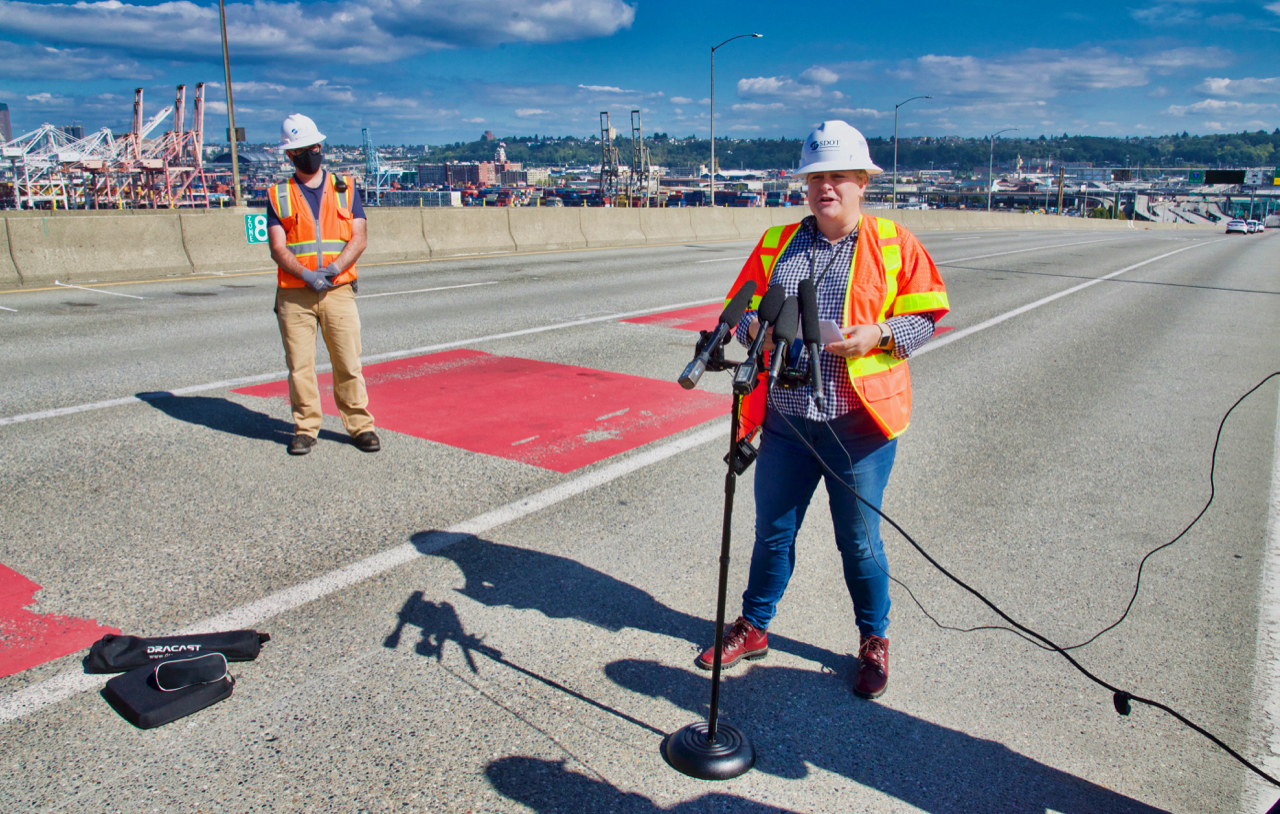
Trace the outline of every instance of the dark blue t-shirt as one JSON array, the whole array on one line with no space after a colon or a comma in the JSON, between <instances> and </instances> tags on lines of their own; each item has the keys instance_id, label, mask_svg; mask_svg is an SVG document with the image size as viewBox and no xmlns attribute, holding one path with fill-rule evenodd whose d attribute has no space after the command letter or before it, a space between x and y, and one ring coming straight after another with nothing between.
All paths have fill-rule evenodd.
<instances>
[{"instance_id":1,"label":"dark blue t-shirt","mask_svg":"<svg viewBox=\"0 0 1280 814\"><path fill-rule=\"evenodd\" d=\"M304 198L308 203L315 220L319 220L322 195L329 182L327 170L325 171L321 185L315 188L311 188L294 177ZM351 209L353 218L366 218L362 204L361 195L357 186L352 191L352 204ZM275 205L270 205L267 212L267 226L282 225L275 211Z\"/></svg>"}]
</instances>

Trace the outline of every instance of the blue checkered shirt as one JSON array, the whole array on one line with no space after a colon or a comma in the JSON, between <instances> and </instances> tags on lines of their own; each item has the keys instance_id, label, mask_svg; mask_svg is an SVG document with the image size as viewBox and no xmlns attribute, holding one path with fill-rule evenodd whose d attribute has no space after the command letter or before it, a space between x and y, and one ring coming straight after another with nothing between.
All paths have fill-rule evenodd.
<instances>
[{"instance_id":1,"label":"blue checkered shirt","mask_svg":"<svg viewBox=\"0 0 1280 814\"><path fill-rule=\"evenodd\" d=\"M770 285L783 284L789 297L797 295L799 282L812 274L817 285L819 317L842 324L844 304L854 252L859 230L832 244L816 227L816 220L812 215L805 218L784 253L778 259L770 278ZM819 356L823 381L824 410L819 411L814 403L811 383L792 388L777 387L770 395L770 406L788 415L805 417L813 420L828 421L862 406L849 378L847 362L841 357L820 349ZM933 336L935 325L931 314L913 314L891 317L886 321L894 340L893 356L898 359L906 359ZM745 313L736 330L736 339L745 346L750 346L748 327L757 314L752 310ZM808 373L807 352L791 359L793 368Z\"/></svg>"}]
</instances>

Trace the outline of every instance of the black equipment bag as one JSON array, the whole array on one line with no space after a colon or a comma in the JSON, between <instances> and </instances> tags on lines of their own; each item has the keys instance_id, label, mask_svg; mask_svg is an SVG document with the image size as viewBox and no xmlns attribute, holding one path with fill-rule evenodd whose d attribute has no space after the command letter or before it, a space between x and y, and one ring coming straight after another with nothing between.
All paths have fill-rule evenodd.
<instances>
[{"instance_id":1,"label":"black equipment bag","mask_svg":"<svg viewBox=\"0 0 1280 814\"><path fill-rule=\"evenodd\" d=\"M239 630L157 638L144 638L133 636L109 634L93 644L83 664L86 673L105 673L122 672L174 658L188 658L208 653L221 653L229 661L252 661L258 657L262 644L270 640L269 634L249 630Z\"/></svg>"},{"instance_id":2,"label":"black equipment bag","mask_svg":"<svg viewBox=\"0 0 1280 814\"><path fill-rule=\"evenodd\" d=\"M149 729L177 720L223 700L231 695L235 681L228 672L226 658L220 654L213 653L193 658L168 660L142 666L109 680L101 692L102 696L118 714L138 728Z\"/></svg>"}]
</instances>

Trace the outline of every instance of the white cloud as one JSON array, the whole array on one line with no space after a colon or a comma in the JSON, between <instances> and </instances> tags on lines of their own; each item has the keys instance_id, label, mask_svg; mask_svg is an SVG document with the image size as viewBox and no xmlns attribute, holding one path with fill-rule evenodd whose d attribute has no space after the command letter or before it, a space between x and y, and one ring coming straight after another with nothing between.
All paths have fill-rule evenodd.
<instances>
[{"instance_id":1,"label":"white cloud","mask_svg":"<svg viewBox=\"0 0 1280 814\"><path fill-rule=\"evenodd\" d=\"M87 76L104 77L115 79L146 80L154 78L154 73L133 60L121 59L80 48L61 49L36 45L0 42L0 75L7 79L82 80Z\"/></svg>"},{"instance_id":2,"label":"white cloud","mask_svg":"<svg viewBox=\"0 0 1280 814\"><path fill-rule=\"evenodd\" d=\"M1270 11L1280 16L1280 2L1268 4L1265 8Z\"/></svg>"},{"instance_id":3,"label":"white cloud","mask_svg":"<svg viewBox=\"0 0 1280 814\"><path fill-rule=\"evenodd\" d=\"M674 96L676 97L671 97L670 101L674 104L681 105L685 105L690 104L694 101L690 98L686 97Z\"/></svg>"},{"instance_id":4,"label":"white cloud","mask_svg":"<svg viewBox=\"0 0 1280 814\"><path fill-rule=\"evenodd\" d=\"M731 109L735 112L757 112L780 111L786 109L786 105L779 102L766 104L762 103L748 103L734 104Z\"/></svg>"},{"instance_id":5,"label":"white cloud","mask_svg":"<svg viewBox=\"0 0 1280 814\"><path fill-rule=\"evenodd\" d=\"M856 119L865 119L869 118L876 119L891 115L891 113L878 111L874 109L866 108L834 108L830 110L831 113Z\"/></svg>"},{"instance_id":6,"label":"white cloud","mask_svg":"<svg viewBox=\"0 0 1280 814\"><path fill-rule=\"evenodd\" d=\"M520 118L528 118L549 115L549 111L531 108L523 108L515 110L515 115Z\"/></svg>"},{"instance_id":7,"label":"white cloud","mask_svg":"<svg viewBox=\"0 0 1280 814\"><path fill-rule=\"evenodd\" d=\"M1243 115L1256 115L1263 112L1280 111L1280 105L1272 104L1246 103L1235 101L1212 99L1207 99L1191 105L1183 106L1174 105L1167 108L1165 112L1173 115L1180 116L1190 113L1200 114L1205 113L1225 113Z\"/></svg>"},{"instance_id":8,"label":"white cloud","mask_svg":"<svg viewBox=\"0 0 1280 814\"><path fill-rule=\"evenodd\" d=\"M1224 49L1213 47L1197 48L1185 47L1158 51L1141 58L1140 63L1151 67L1162 73L1168 73L1174 70L1189 68L1217 68L1230 64L1233 60L1232 54Z\"/></svg>"},{"instance_id":9,"label":"white cloud","mask_svg":"<svg viewBox=\"0 0 1280 814\"><path fill-rule=\"evenodd\" d=\"M580 84L577 87L591 92L600 93L633 94L641 92L639 91L622 89L622 88L612 86L590 85Z\"/></svg>"},{"instance_id":10,"label":"white cloud","mask_svg":"<svg viewBox=\"0 0 1280 814\"><path fill-rule=\"evenodd\" d=\"M1083 52L1040 49L1030 49L1010 57L983 59L971 56L927 55L916 60L917 83L943 92L1012 97L1052 97L1064 92L1088 91L1147 85L1147 68L1133 59L1095 48Z\"/></svg>"},{"instance_id":11,"label":"white cloud","mask_svg":"<svg viewBox=\"0 0 1280 814\"><path fill-rule=\"evenodd\" d=\"M476 124L485 123L486 119L479 117L472 118L462 119L463 122Z\"/></svg>"},{"instance_id":12,"label":"white cloud","mask_svg":"<svg viewBox=\"0 0 1280 814\"><path fill-rule=\"evenodd\" d=\"M312 59L320 52L330 59L359 64L393 61L425 50L460 47L491 47L509 42L555 42L611 35L631 25L636 10L619 0L492 0L482 3L461 3L438 0L358 0L334 6L260 0L226 5L228 35L235 59L254 62L272 62L291 57ZM131 4L115 0L46 3L0 0L0 29L36 39L104 49L133 56L221 62L221 44L218 8L181 0L170 0L151 5Z\"/></svg>"},{"instance_id":13,"label":"white cloud","mask_svg":"<svg viewBox=\"0 0 1280 814\"><path fill-rule=\"evenodd\" d=\"M1262 78L1249 77L1238 79L1208 77L1194 89L1207 94L1233 96L1272 93L1280 93L1280 77Z\"/></svg>"},{"instance_id":14,"label":"white cloud","mask_svg":"<svg viewBox=\"0 0 1280 814\"><path fill-rule=\"evenodd\" d=\"M802 73L801 78L815 84L821 85L832 84L839 80L839 75L835 72L827 68L820 66L813 66Z\"/></svg>"},{"instance_id":15,"label":"white cloud","mask_svg":"<svg viewBox=\"0 0 1280 814\"><path fill-rule=\"evenodd\" d=\"M62 104L68 102L67 98L59 95L51 94L47 92L41 92L36 94L26 96L25 98L29 101L42 105Z\"/></svg>"},{"instance_id":16,"label":"white cloud","mask_svg":"<svg viewBox=\"0 0 1280 814\"><path fill-rule=\"evenodd\" d=\"M815 85L807 85L796 82L789 77L755 77L740 79L737 84L738 95L743 98L778 96L785 96L793 98L815 98L821 96L822 92L820 88Z\"/></svg>"}]
</instances>

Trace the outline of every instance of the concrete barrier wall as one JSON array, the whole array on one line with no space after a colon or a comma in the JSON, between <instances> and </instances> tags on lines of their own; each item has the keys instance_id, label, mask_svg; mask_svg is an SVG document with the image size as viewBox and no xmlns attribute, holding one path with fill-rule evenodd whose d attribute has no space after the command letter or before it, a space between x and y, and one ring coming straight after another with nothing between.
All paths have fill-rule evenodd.
<instances>
[{"instance_id":1,"label":"concrete barrier wall","mask_svg":"<svg viewBox=\"0 0 1280 814\"><path fill-rule=\"evenodd\" d=\"M244 219L244 214L265 214L264 208L234 211L184 211L179 215L182 240L193 271L198 274L267 270L275 268L266 244L249 244L246 237Z\"/></svg>"},{"instance_id":2,"label":"concrete barrier wall","mask_svg":"<svg viewBox=\"0 0 1280 814\"><path fill-rule=\"evenodd\" d=\"M0 286L44 286L56 280L75 283L157 279L176 275L269 270L273 268L265 244L247 244L243 215L263 210L220 211L62 212L6 212L0 235ZM771 225L795 224L809 213L803 206L768 209L740 208L613 209L507 208L460 209L369 208L369 246L361 261L366 264L409 262L455 256L651 244L675 244L719 240L755 240ZM1220 227L1167 223L1135 223L1037 215L948 210L876 210L869 214L895 219L913 232L1034 229L1215 231Z\"/></svg>"},{"instance_id":3,"label":"concrete barrier wall","mask_svg":"<svg viewBox=\"0 0 1280 814\"><path fill-rule=\"evenodd\" d=\"M424 235L423 209L378 207L370 207L366 210L368 235L368 245L359 262L369 264L427 260L432 252Z\"/></svg>"},{"instance_id":4,"label":"concrete barrier wall","mask_svg":"<svg viewBox=\"0 0 1280 814\"><path fill-rule=\"evenodd\" d=\"M453 208L422 209L423 229L432 257L437 257L509 252L516 250L516 244L511 235L506 209L492 208L471 209Z\"/></svg>"},{"instance_id":5,"label":"concrete barrier wall","mask_svg":"<svg viewBox=\"0 0 1280 814\"><path fill-rule=\"evenodd\" d=\"M693 227L691 214L696 210L689 208L657 209L643 208L639 210L642 230L645 236L645 242L652 244L668 244L694 242L698 239Z\"/></svg>"},{"instance_id":6,"label":"concrete barrier wall","mask_svg":"<svg viewBox=\"0 0 1280 814\"><path fill-rule=\"evenodd\" d=\"M22 280L13 262L9 247L7 222L0 224L0 260L0 288L11 288L21 286Z\"/></svg>"},{"instance_id":7,"label":"concrete barrier wall","mask_svg":"<svg viewBox=\"0 0 1280 814\"><path fill-rule=\"evenodd\" d=\"M519 251L548 251L584 248L588 245L582 231L580 209L574 208L549 207L545 208L511 208L506 210L509 222L510 233ZM627 211L619 211L624 218Z\"/></svg>"},{"instance_id":8,"label":"concrete barrier wall","mask_svg":"<svg viewBox=\"0 0 1280 814\"><path fill-rule=\"evenodd\" d=\"M641 209L620 209L616 210L583 207L575 210L580 213L580 226L589 248L643 245L647 239L641 222Z\"/></svg>"},{"instance_id":9,"label":"concrete barrier wall","mask_svg":"<svg viewBox=\"0 0 1280 814\"><path fill-rule=\"evenodd\" d=\"M55 216L6 219L12 259L25 285L50 285L56 280L76 283L133 279L153 279L192 273L192 265L183 246L179 213L171 212L163 216L142 217L106 215L94 218L61 217Z\"/></svg>"},{"instance_id":10,"label":"concrete barrier wall","mask_svg":"<svg viewBox=\"0 0 1280 814\"><path fill-rule=\"evenodd\" d=\"M736 239L742 236L734 224L734 210L726 207L693 208L691 220L697 241Z\"/></svg>"}]
</instances>

